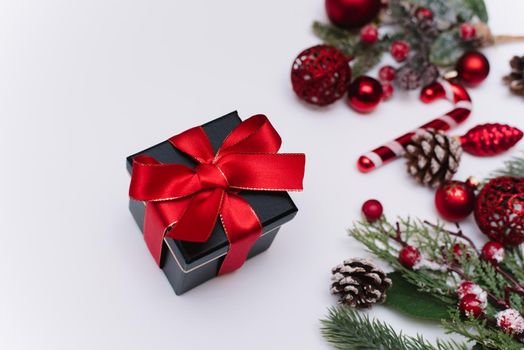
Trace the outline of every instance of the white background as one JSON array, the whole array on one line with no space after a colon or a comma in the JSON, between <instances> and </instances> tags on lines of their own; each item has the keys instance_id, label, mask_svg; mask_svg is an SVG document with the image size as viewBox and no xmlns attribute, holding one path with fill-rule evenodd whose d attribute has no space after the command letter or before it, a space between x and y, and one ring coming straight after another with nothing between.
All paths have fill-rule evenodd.
<instances>
[{"instance_id":1,"label":"white background","mask_svg":"<svg viewBox=\"0 0 524 350\"><path fill-rule=\"evenodd\" d=\"M0 179L0 349L327 349L319 331L319 321L336 299L329 294L330 267L351 256L368 256L359 244L346 236L345 229L359 217L361 203L372 196L381 200L389 216L410 215L434 219L433 192L413 184L400 160L366 176L354 167L358 155L450 109L445 101L427 107L418 101L417 94L398 93L369 116L356 114L341 101L326 109L311 109L294 97L288 75L293 59L301 50L318 42L309 29L312 20L325 20L323 0L251 1L139 1L135 0L47 1L0 1L0 148L2 152ZM244 119L255 113L266 113L284 139L283 151L307 153L305 192L292 195L300 210L298 217L281 231L271 250L249 261L240 271L213 280L177 298L161 271L156 268L127 209L128 176L124 157L186 129L237 109ZM484 50L493 66L490 77L482 86L471 90L475 110L472 119L455 131L459 135L480 122L506 122L524 129L523 98L511 96L500 80L509 70L508 62L513 54L524 54L524 44L510 44ZM524 1L488 1L493 30L497 33L523 34ZM422 333L432 339L443 334L438 326L420 323L376 306L371 313L409 334ZM481 159L465 154L457 179L473 175L482 177L516 152L491 159ZM469 220L466 229L479 240L483 239Z\"/></svg>"}]
</instances>

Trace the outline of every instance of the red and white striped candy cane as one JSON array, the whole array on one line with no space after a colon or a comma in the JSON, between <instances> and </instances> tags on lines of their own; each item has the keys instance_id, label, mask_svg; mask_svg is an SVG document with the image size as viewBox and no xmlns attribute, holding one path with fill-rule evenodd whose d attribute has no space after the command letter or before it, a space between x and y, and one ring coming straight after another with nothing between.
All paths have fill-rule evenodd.
<instances>
[{"instance_id":1,"label":"red and white striped candy cane","mask_svg":"<svg viewBox=\"0 0 524 350\"><path fill-rule=\"evenodd\" d=\"M434 83L427 86L422 89L420 97L424 103L429 103L440 98L445 98L454 103L454 109L447 113L434 119L418 128L399 137L361 156L358 161L357 165L360 171L364 172L368 172L401 156L404 154L404 147L410 142L414 135L428 129L441 130L446 131L465 121L471 113L472 107L471 99L464 87L459 84L439 79Z\"/></svg>"}]
</instances>

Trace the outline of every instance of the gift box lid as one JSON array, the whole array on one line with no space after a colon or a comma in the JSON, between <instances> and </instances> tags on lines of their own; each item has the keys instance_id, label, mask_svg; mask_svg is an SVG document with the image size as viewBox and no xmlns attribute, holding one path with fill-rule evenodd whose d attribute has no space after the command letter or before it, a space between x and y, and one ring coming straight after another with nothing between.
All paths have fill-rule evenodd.
<instances>
[{"instance_id":1,"label":"gift box lid","mask_svg":"<svg viewBox=\"0 0 524 350\"><path fill-rule=\"evenodd\" d=\"M200 243L180 241L165 237L165 242L168 248L175 256L182 269L187 271L196 268L200 265L225 255L228 250L228 241L221 223L218 219L215 227L208 241ZM265 192L261 191L242 191L238 193L249 203L256 213L263 227L263 234L272 230L291 220L296 214L298 210L288 193L280 191ZM197 164L193 159L178 150L167 140L145 150L127 157L127 171L132 174L132 159L139 155L148 155L163 163L171 163L182 164L193 167ZM242 122L236 111L202 125L214 150L217 151L225 139L236 126Z\"/></svg>"}]
</instances>

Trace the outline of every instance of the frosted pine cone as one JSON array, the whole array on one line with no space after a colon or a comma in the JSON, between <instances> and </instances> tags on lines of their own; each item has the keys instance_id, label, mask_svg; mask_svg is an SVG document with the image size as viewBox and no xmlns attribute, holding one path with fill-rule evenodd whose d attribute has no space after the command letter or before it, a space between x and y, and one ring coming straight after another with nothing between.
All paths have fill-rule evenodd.
<instances>
[{"instance_id":1,"label":"frosted pine cone","mask_svg":"<svg viewBox=\"0 0 524 350\"><path fill-rule=\"evenodd\" d=\"M440 74L439 70L437 66L433 64L428 64L423 70L420 79L423 86L429 85L439 78Z\"/></svg>"},{"instance_id":2,"label":"frosted pine cone","mask_svg":"<svg viewBox=\"0 0 524 350\"><path fill-rule=\"evenodd\" d=\"M404 66L397 71L396 77L396 81L397 85L403 89L408 90L413 90L418 88L421 86L421 82L420 75L413 69L408 66Z\"/></svg>"},{"instance_id":3,"label":"frosted pine cone","mask_svg":"<svg viewBox=\"0 0 524 350\"><path fill-rule=\"evenodd\" d=\"M339 303L358 308L370 308L373 304L385 302L386 297L386 291L392 284L392 282L383 271L370 261L365 259L349 259L332 269L333 276L332 279L331 294L338 295Z\"/></svg>"},{"instance_id":4,"label":"frosted pine cone","mask_svg":"<svg viewBox=\"0 0 524 350\"><path fill-rule=\"evenodd\" d=\"M437 187L447 181L451 180L458 169L461 156L463 151L460 143L457 139L447 136L444 132L431 130L426 130L414 136L412 140L405 148L405 157L407 160L407 167L408 173L416 179L421 184L432 187Z\"/></svg>"}]
</instances>

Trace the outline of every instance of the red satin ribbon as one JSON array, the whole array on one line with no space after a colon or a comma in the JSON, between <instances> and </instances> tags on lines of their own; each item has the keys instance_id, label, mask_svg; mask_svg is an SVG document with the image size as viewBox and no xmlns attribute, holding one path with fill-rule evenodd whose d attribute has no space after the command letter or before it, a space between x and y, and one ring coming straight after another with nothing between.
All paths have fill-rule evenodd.
<instances>
[{"instance_id":1,"label":"red satin ribbon","mask_svg":"<svg viewBox=\"0 0 524 350\"><path fill-rule=\"evenodd\" d=\"M201 242L207 241L212 232L219 216L230 244L229 249L219 273L224 274L235 270L243 265L251 248L263 232L261 223L251 206L237 193L243 189L259 191L286 191L301 190L305 163L305 154L277 154L281 144L281 138L265 116L256 115L239 124L224 141L219 150L215 154L208 138L202 127L195 127L171 138L169 142L175 147L193 158L199 164L194 168L178 164L163 164L148 156L138 156L134 158L129 194L132 199L146 201L144 236L147 245L156 262L160 265L163 242L165 236L184 241Z\"/></svg>"}]
</instances>

